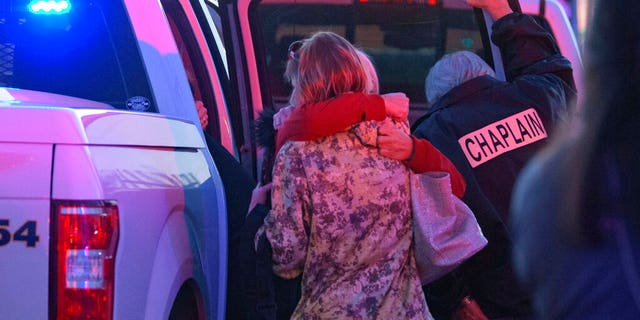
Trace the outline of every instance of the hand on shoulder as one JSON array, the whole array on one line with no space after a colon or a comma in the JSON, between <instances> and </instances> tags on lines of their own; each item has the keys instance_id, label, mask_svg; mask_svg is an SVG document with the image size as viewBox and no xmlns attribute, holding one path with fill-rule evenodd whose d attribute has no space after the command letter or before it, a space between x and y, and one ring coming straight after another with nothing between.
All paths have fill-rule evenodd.
<instances>
[{"instance_id":1,"label":"hand on shoulder","mask_svg":"<svg viewBox=\"0 0 640 320\"><path fill-rule=\"evenodd\" d=\"M390 93L381 95L384 101L385 105L385 111L388 116L396 120L403 121L408 118L409 110L409 99L405 93L399 92Z\"/></svg>"},{"instance_id":2,"label":"hand on shoulder","mask_svg":"<svg viewBox=\"0 0 640 320\"><path fill-rule=\"evenodd\" d=\"M407 160L411 157L413 148L413 141L410 135L392 123L388 118L387 120L381 123L378 130L377 147L378 145L380 155L393 159L401 161Z\"/></svg>"}]
</instances>

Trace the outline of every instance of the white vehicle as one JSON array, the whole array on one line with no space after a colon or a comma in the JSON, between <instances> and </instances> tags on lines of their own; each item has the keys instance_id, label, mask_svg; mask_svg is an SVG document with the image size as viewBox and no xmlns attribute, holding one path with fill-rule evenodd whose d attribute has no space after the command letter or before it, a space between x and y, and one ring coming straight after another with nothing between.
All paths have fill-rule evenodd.
<instances>
[{"instance_id":1,"label":"white vehicle","mask_svg":"<svg viewBox=\"0 0 640 320\"><path fill-rule=\"evenodd\" d=\"M165 14L157 1L12 1L0 1L0 102L0 319L165 319L174 314L178 317L219 319L224 317L226 289L227 227L224 187L202 135L186 73ZM229 133L216 122L210 125L212 134L233 151ZM226 110L211 109L212 114L226 115Z\"/></svg>"},{"instance_id":2,"label":"white vehicle","mask_svg":"<svg viewBox=\"0 0 640 320\"><path fill-rule=\"evenodd\" d=\"M235 197L220 177L226 170L215 165L216 153L209 150L203 135L209 135L232 155L256 178L260 170L260 154L251 138L252 121L261 110L285 104L289 89L281 79L288 44L319 30L334 30L365 50L376 62L383 92L404 91L411 97L413 119L425 110L424 77L431 65L445 53L462 48L479 52L501 73L501 56L488 42L488 16L467 6L464 0L385 1L241 0L1 0L0 13L0 319L224 319L228 287L238 286L227 278L229 197ZM562 52L572 60L579 89L581 85L581 64L574 35L560 5L554 0L520 0L523 11L538 15L552 28ZM201 130L194 100L201 100L207 108L210 125Z\"/></svg>"}]
</instances>

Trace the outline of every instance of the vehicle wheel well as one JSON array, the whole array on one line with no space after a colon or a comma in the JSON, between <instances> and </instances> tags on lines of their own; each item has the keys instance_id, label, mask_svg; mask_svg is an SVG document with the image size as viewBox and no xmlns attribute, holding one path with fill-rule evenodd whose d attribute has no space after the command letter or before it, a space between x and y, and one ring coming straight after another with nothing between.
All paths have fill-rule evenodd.
<instances>
[{"instance_id":1,"label":"vehicle wheel well","mask_svg":"<svg viewBox=\"0 0 640 320\"><path fill-rule=\"evenodd\" d=\"M193 279L188 279L181 287L173 303L169 316L169 320L205 320L205 311L200 290L196 283Z\"/></svg>"}]
</instances>

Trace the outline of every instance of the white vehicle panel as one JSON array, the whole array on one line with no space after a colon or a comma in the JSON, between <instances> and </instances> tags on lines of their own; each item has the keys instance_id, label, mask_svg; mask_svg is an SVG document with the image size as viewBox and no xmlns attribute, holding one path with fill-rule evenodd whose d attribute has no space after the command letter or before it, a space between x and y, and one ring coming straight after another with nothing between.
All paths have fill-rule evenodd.
<instances>
[{"instance_id":1,"label":"white vehicle panel","mask_svg":"<svg viewBox=\"0 0 640 320\"><path fill-rule=\"evenodd\" d=\"M49 225L50 207L49 192L52 155L52 146L45 144L32 144L0 143L0 298L0 319L46 319L47 315L49 251ZM21 236L31 236L32 242L25 241Z\"/></svg>"},{"instance_id":2,"label":"white vehicle panel","mask_svg":"<svg viewBox=\"0 0 640 320\"><path fill-rule=\"evenodd\" d=\"M171 119L161 115L149 113L138 113L114 110L59 108L26 105L22 107L14 107L0 110L0 125L3 129L2 139L6 141L30 143L39 143L123 145L148 146L190 147L200 148L205 146L195 125L187 121Z\"/></svg>"},{"instance_id":3,"label":"white vehicle panel","mask_svg":"<svg viewBox=\"0 0 640 320\"><path fill-rule=\"evenodd\" d=\"M137 113L114 111L109 111L98 114L84 115L82 121L86 131L87 143L109 145L113 144L126 145L177 147L204 148L205 145L196 126L189 122L180 120L170 119L160 115L145 113Z\"/></svg>"},{"instance_id":4,"label":"white vehicle panel","mask_svg":"<svg viewBox=\"0 0 640 320\"><path fill-rule=\"evenodd\" d=\"M175 212L169 216L158 242L158 248L157 253L154 258L149 287L147 292L154 293L147 296L145 315L145 319L162 319L166 318L170 311L171 305L166 302L171 300L176 295L179 288L178 284L182 283L193 276L194 265L198 265L198 261L190 255L192 243L189 242L188 234L193 224L187 216L182 212ZM174 281L165 281L170 278Z\"/></svg>"},{"instance_id":5,"label":"white vehicle panel","mask_svg":"<svg viewBox=\"0 0 640 320\"><path fill-rule=\"evenodd\" d=\"M155 315L162 314L165 319L182 281L190 277L205 279L202 275L192 273L199 268L188 268L190 274L177 274L172 265L164 265L166 261L156 261L156 256L166 254L164 250L179 250L187 248L191 251L172 254L175 265L194 264L193 260L202 261L205 267L215 268L222 265L216 245L220 232L211 219L203 217L205 208L217 208L222 200L215 197L213 180L202 151L197 149L179 150L168 148L60 145L56 147L52 196L56 199L94 199L115 200L118 205L120 221L120 238L116 255L116 273L114 311L114 319L155 319ZM200 243L213 248L203 248L210 256L200 258L197 245L188 237L191 232ZM165 291L148 289L159 286L152 283L151 276L157 272L162 273L160 279L165 285L161 286ZM168 235L178 247L159 246L160 238L167 237L165 229L173 231ZM183 221L178 226L168 225L175 217L194 222ZM218 287L218 283L199 283L203 292L210 286ZM71 181L80 175L79 169L86 170L87 178ZM190 225L194 230L187 230L184 225ZM190 248L179 244L192 243Z\"/></svg>"},{"instance_id":6,"label":"white vehicle panel","mask_svg":"<svg viewBox=\"0 0 640 320\"><path fill-rule=\"evenodd\" d=\"M0 142L0 199L48 199L50 195L49 189L51 181L50 178L52 158L52 144L20 144L16 143ZM0 112L0 124L2 121L2 112ZM0 219L2 219L2 214L0 214Z\"/></svg>"},{"instance_id":7,"label":"white vehicle panel","mask_svg":"<svg viewBox=\"0 0 640 320\"><path fill-rule=\"evenodd\" d=\"M0 247L0 319L47 319L48 314L49 252L49 229L50 201L44 198L38 199L9 199L5 197L0 197L0 219L8 222L9 226L0 226L0 234L7 230L14 236L20 227L29 221L35 222L34 231L39 240L31 247L27 246L27 241L11 241ZM0 236L0 241L5 238L6 234ZM41 177L50 177L48 174Z\"/></svg>"}]
</instances>

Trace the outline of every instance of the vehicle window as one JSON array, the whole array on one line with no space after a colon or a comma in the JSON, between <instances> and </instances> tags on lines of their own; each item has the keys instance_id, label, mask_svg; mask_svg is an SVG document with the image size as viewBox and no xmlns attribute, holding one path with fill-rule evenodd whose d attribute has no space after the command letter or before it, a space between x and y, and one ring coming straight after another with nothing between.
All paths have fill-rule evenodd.
<instances>
[{"instance_id":1,"label":"vehicle window","mask_svg":"<svg viewBox=\"0 0 640 320\"><path fill-rule=\"evenodd\" d=\"M45 11L47 5L55 2L40 1L15 0L11 1L0 1L0 86L5 86L49 92L94 100L110 104L116 108L143 111L157 112L157 108L135 39L130 21L121 1L106 0L84 1L73 1L70 7L59 12L53 10Z\"/></svg>"},{"instance_id":2,"label":"vehicle window","mask_svg":"<svg viewBox=\"0 0 640 320\"><path fill-rule=\"evenodd\" d=\"M229 53L223 43L224 35L222 24L222 17L219 11L221 10L216 1L206 1L206 10L211 18L208 22L203 12L196 10L196 14L201 25L210 27L203 27L203 31L205 35L211 53L212 53L220 80L221 85L225 93L225 100L228 107L228 111L235 142L237 147L241 149L245 142L245 137L243 133L243 111L240 105L237 90L232 89L232 82L229 73L229 67L227 58ZM194 3L194 8L197 7ZM193 3L198 1L191 1Z\"/></svg>"},{"instance_id":3,"label":"vehicle window","mask_svg":"<svg viewBox=\"0 0 640 320\"><path fill-rule=\"evenodd\" d=\"M257 9L261 24L253 27L262 36L255 44L264 47L269 85L274 101L277 105L286 103L291 89L282 77L286 63L288 46L293 41L307 37L320 30L328 30L340 34L360 48L371 57L376 67L380 81L380 89L382 93L400 91L407 93L412 102L412 109L424 109L427 105L424 90L424 80L432 65L446 53L461 50L473 51L483 57L488 56L474 12L463 0L455 1L426 0L420 1L334 1L330 4L283 3L283 0L262 2Z\"/></svg>"},{"instance_id":4,"label":"vehicle window","mask_svg":"<svg viewBox=\"0 0 640 320\"><path fill-rule=\"evenodd\" d=\"M220 132L217 109L214 93L210 84L211 82L202 54L198 46L197 41L186 16L181 6L177 1L169 0L163 0L162 2L170 27L178 48L192 92L195 101L202 101L207 111L209 119L208 126L203 129L218 141L220 141Z\"/></svg>"}]
</instances>

